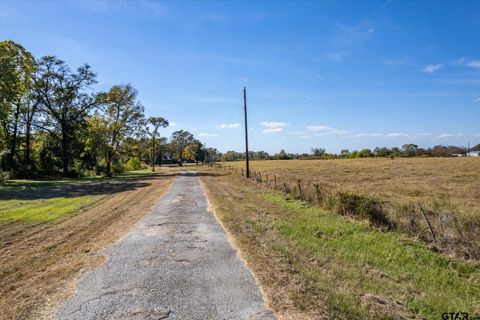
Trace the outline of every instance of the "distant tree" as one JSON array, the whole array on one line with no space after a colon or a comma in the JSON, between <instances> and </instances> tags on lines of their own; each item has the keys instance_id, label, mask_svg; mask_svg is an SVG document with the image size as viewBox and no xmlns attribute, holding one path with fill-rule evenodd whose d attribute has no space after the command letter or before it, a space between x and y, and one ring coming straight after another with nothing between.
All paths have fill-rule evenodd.
<instances>
[{"instance_id":1,"label":"distant tree","mask_svg":"<svg viewBox=\"0 0 480 320\"><path fill-rule=\"evenodd\" d=\"M344 157L348 157L349 153L349 150L347 149L342 149L340 153L341 156Z\"/></svg>"},{"instance_id":2,"label":"distant tree","mask_svg":"<svg viewBox=\"0 0 480 320\"><path fill-rule=\"evenodd\" d=\"M185 158L196 162L197 166L199 162L199 161L203 161L204 157L204 154L203 145L200 141L196 140L194 142L187 146L184 152L184 156Z\"/></svg>"},{"instance_id":3,"label":"distant tree","mask_svg":"<svg viewBox=\"0 0 480 320\"><path fill-rule=\"evenodd\" d=\"M378 157L385 157L389 156L391 152L389 148L385 147L376 147L374 150L374 154Z\"/></svg>"},{"instance_id":4,"label":"distant tree","mask_svg":"<svg viewBox=\"0 0 480 320\"><path fill-rule=\"evenodd\" d=\"M98 148L105 155L106 167L106 176L111 177L112 175L111 164L125 138L132 135L140 130L144 114L144 109L142 105L136 101L137 93L135 89L129 84L125 85L115 85L107 92L98 94L99 111L95 117L89 122L90 139L88 145L90 149Z\"/></svg>"},{"instance_id":5,"label":"distant tree","mask_svg":"<svg viewBox=\"0 0 480 320\"><path fill-rule=\"evenodd\" d=\"M188 145L189 145L195 141L194 137L190 132L182 130L180 130L172 133L171 140L170 138L170 143L174 152L178 158L179 164L181 167L183 165L184 157L184 152Z\"/></svg>"},{"instance_id":6,"label":"distant tree","mask_svg":"<svg viewBox=\"0 0 480 320\"><path fill-rule=\"evenodd\" d=\"M165 128L169 126L169 122L165 119L162 117L150 117L147 121L145 128L146 133L150 136L151 140L151 161L152 171L155 171L155 163L157 152L157 138L159 134L159 129L161 128ZM161 164L161 158L160 160L160 166Z\"/></svg>"},{"instance_id":7,"label":"distant tree","mask_svg":"<svg viewBox=\"0 0 480 320\"><path fill-rule=\"evenodd\" d=\"M78 68L76 72L72 72L65 62L52 56L46 56L41 59L38 65L38 70L35 77L33 78L35 94L38 99L39 107L45 116L44 119L43 128L50 131L55 137L59 131L59 138L61 146L62 170L64 176L68 176L71 159L71 151L74 145L74 137L90 110L97 105L96 95L90 94L85 91L94 83L96 75L91 71L90 66L86 64Z\"/></svg>"},{"instance_id":8,"label":"distant tree","mask_svg":"<svg viewBox=\"0 0 480 320\"><path fill-rule=\"evenodd\" d=\"M280 149L282 150L277 154L275 156L276 159L281 160L286 160L291 158L285 151L284 149Z\"/></svg>"},{"instance_id":9,"label":"distant tree","mask_svg":"<svg viewBox=\"0 0 480 320\"><path fill-rule=\"evenodd\" d=\"M414 144L406 144L402 146L402 156L409 157L416 156L417 154L418 149L418 145Z\"/></svg>"},{"instance_id":10,"label":"distant tree","mask_svg":"<svg viewBox=\"0 0 480 320\"><path fill-rule=\"evenodd\" d=\"M311 151L314 156L319 157L323 156L325 153L325 149L316 147L315 148L311 148Z\"/></svg>"},{"instance_id":11,"label":"distant tree","mask_svg":"<svg viewBox=\"0 0 480 320\"><path fill-rule=\"evenodd\" d=\"M472 151L480 151L480 144L477 145L472 147L471 150Z\"/></svg>"}]
</instances>

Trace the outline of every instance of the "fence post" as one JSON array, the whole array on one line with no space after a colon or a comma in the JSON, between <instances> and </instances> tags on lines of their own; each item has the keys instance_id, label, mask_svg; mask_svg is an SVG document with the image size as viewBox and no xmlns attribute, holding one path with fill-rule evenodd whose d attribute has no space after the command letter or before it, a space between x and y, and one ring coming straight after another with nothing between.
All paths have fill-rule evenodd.
<instances>
[{"instance_id":1,"label":"fence post","mask_svg":"<svg viewBox=\"0 0 480 320\"><path fill-rule=\"evenodd\" d=\"M286 182L284 180L283 186L284 184L284 193L288 194L288 190Z\"/></svg>"},{"instance_id":2,"label":"fence post","mask_svg":"<svg viewBox=\"0 0 480 320\"><path fill-rule=\"evenodd\" d=\"M422 207L419 203L418 206L420 210L420 212L425 220L427 224L429 229L434 242L436 245L436 238L432 227Z\"/></svg>"},{"instance_id":3,"label":"fence post","mask_svg":"<svg viewBox=\"0 0 480 320\"><path fill-rule=\"evenodd\" d=\"M302 201L304 201L304 199L301 187L301 179L298 179L297 182L298 189L301 202Z\"/></svg>"},{"instance_id":4,"label":"fence post","mask_svg":"<svg viewBox=\"0 0 480 320\"><path fill-rule=\"evenodd\" d=\"M259 173L259 182L262 183L263 183L263 181L262 176L260 170Z\"/></svg>"},{"instance_id":5,"label":"fence post","mask_svg":"<svg viewBox=\"0 0 480 320\"><path fill-rule=\"evenodd\" d=\"M277 181L275 173L274 176L274 188L277 189Z\"/></svg>"}]
</instances>

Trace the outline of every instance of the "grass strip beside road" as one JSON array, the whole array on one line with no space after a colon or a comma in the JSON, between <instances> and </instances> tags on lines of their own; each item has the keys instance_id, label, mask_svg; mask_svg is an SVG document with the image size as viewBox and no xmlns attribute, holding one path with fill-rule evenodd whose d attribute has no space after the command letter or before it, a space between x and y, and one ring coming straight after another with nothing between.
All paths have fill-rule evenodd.
<instances>
[{"instance_id":1,"label":"grass strip beside road","mask_svg":"<svg viewBox=\"0 0 480 320\"><path fill-rule=\"evenodd\" d=\"M361 222L348 220L337 215L301 202L287 199L285 195L252 187L252 183L236 175L215 175L215 171L205 172L202 179L217 215L221 219L239 247L263 288L272 309L282 318L327 318L414 319L418 318L441 319L443 312L467 312L472 315L480 312L480 267L464 261L440 255L423 246L397 234L378 231Z\"/></svg>"}]
</instances>

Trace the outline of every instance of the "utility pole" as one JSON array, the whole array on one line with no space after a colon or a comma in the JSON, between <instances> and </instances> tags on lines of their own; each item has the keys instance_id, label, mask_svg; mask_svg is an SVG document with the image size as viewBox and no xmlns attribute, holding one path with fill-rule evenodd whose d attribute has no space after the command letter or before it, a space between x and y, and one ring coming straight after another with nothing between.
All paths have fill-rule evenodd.
<instances>
[{"instance_id":1,"label":"utility pole","mask_svg":"<svg viewBox=\"0 0 480 320\"><path fill-rule=\"evenodd\" d=\"M249 160L248 139L248 133L247 114L247 108L246 91L246 87L244 87L244 112L245 132L245 140L246 160L246 177L250 179Z\"/></svg>"}]
</instances>

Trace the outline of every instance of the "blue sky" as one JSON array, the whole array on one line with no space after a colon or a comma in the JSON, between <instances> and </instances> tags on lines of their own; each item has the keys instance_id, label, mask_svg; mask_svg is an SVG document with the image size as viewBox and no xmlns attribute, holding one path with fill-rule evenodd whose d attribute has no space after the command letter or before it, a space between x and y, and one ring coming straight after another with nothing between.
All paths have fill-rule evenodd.
<instances>
[{"instance_id":1,"label":"blue sky","mask_svg":"<svg viewBox=\"0 0 480 320\"><path fill-rule=\"evenodd\" d=\"M282 148L290 152L309 152L311 147L323 147L332 152L379 146L400 146L405 143L416 143L422 146L431 146L439 144L472 145L480 143L480 2L348 1L297 2L235 1L214 2L104 1L15 1L1 0L0 5L0 39L11 39L22 44L36 56L55 55L74 67L88 62L98 75L98 89L105 90L117 83L132 83L136 88L148 116L165 116L173 125L162 133L168 136L173 130L188 129L207 144L223 151L243 149L242 86L247 85L251 149L277 152Z\"/></svg>"}]
</instances>

